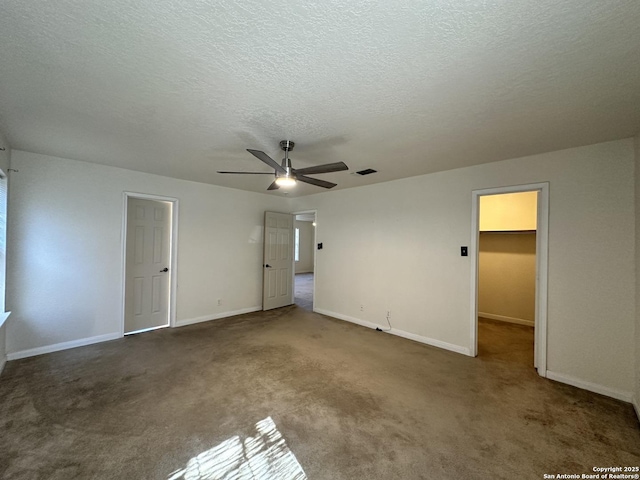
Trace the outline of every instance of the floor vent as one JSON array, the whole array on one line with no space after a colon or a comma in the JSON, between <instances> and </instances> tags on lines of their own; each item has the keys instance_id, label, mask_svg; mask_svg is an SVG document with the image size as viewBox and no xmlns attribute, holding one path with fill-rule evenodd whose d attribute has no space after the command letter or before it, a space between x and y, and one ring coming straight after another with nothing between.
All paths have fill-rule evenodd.
<instances>
[{"instance_id":1,"label":"floor vent","mask_svg":"<svg viewBox=\"0 0 640 480\"><path fill-rule=\"evenodd\" d=\"M356 173L363 176L375 173L377 173L377 171L369 168L364 170L358 171Z\"/></svg>"}]
</instances>

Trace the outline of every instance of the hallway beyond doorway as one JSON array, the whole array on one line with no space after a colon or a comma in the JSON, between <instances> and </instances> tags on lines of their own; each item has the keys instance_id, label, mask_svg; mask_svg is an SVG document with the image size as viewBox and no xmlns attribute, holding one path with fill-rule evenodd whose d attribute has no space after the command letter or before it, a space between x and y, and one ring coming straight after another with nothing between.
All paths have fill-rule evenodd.
<instances>
[{"instance_id":1,"label":"hallway beyond doorway","mask_svg":"<svg viewBox=\"0 0 640 480\"><path fill-rule=\"evenodd\" d=\"M294 289L295 304L306 310L313 311L314 273L301 273L295 275L295 284Z\"/></svg>"}]
</instances>

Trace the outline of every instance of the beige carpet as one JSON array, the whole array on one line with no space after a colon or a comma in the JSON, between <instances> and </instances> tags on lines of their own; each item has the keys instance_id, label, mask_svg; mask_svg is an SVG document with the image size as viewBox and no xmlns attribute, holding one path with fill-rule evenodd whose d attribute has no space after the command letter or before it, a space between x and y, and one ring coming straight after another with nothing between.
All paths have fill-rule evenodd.
<instances>
[{"instance_id":1,"label":"beige carpet","mask_svg":"<svg viewBox=\"0 0 640 480\"><path fill-rule=\"evenodd\" d=\"M509 342L509 335L498 334L481 322L481 356L474 359L318 315L295 306L175 329L166 329L90 346L8 363L0 380L0 477L9 479L133 479L212 478L218 468L239 472L237 478L383 479L540 479L544 473L589 473L594 466L640 465L640 430L631 405L540 378L530 366L521 363L521 354L510 357L507 346L497 347L492 341Z\"/></svg>"}]
</instances>

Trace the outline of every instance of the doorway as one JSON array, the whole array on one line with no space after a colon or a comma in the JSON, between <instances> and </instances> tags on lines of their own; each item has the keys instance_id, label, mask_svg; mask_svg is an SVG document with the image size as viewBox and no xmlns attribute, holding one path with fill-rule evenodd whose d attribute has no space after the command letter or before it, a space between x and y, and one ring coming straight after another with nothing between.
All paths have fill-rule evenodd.
<instances>
[{"instance_id":1,"label":"doorway","mask_svg":"<svg viewBox=\"0 0 640 480\"><path fill-rule=\"evenodd\" d=\"M315 270L316 266L315 257L315 248L316 212L314 211L295 213L294 238L294 294L295 304L304 309L309 311L313 311L314 303L315 281Z\"/></svg>"},{"instance_id":2,"label":"doorway","mask_svg":"<svg viewBox=\"0 0 640 480\"><path fill-rule=\"evenodd\" d=\"M495 355L506 361L534 366L541 376L546 376L546 330L548 207L548 183L474 191L472 209L472 310L471 355Z\"/></svg>"},{"instance_id":3,"label":"doorway","mask_svg":"<svg viewBox=\"0 0 640 480\"><path fill-rule=\"evenodd\" d=\"M123 321L122 334L127 335L163 328L173 324L175 317L175 283L176 234L174 226L177 225L177 199L149 195L125 193L124 198L123 231Z\"/></svg>"}]
</instances>

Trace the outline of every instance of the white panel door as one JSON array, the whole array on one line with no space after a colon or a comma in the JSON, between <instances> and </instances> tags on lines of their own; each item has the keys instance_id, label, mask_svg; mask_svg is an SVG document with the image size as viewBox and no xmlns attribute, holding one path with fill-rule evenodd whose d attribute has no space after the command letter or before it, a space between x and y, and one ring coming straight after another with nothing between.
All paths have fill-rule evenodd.
<instances>
[{"instance_id":1,"label":"white panel door","mask_svg":"<svg viewBox=\"0 0 640 480\"><path fill-rule=\"evenodd\" d=\"M169 325L170 253L171 225L171 203L159 201L129 198L127 209L125 300L125 334Z\"/></svg>"},{"instance_id":2,"label":"white panel door","mask_svg":"<svg viewBox=\"0 0 640 480\"><path fill-rule=\"evenodd\" d=\"M263 289L263 310L268 310L293 304L293 240L293 230L294 216L289 214L265 212L264 259L263 268L264 272Z\"/></svg>"}]
</instances>

